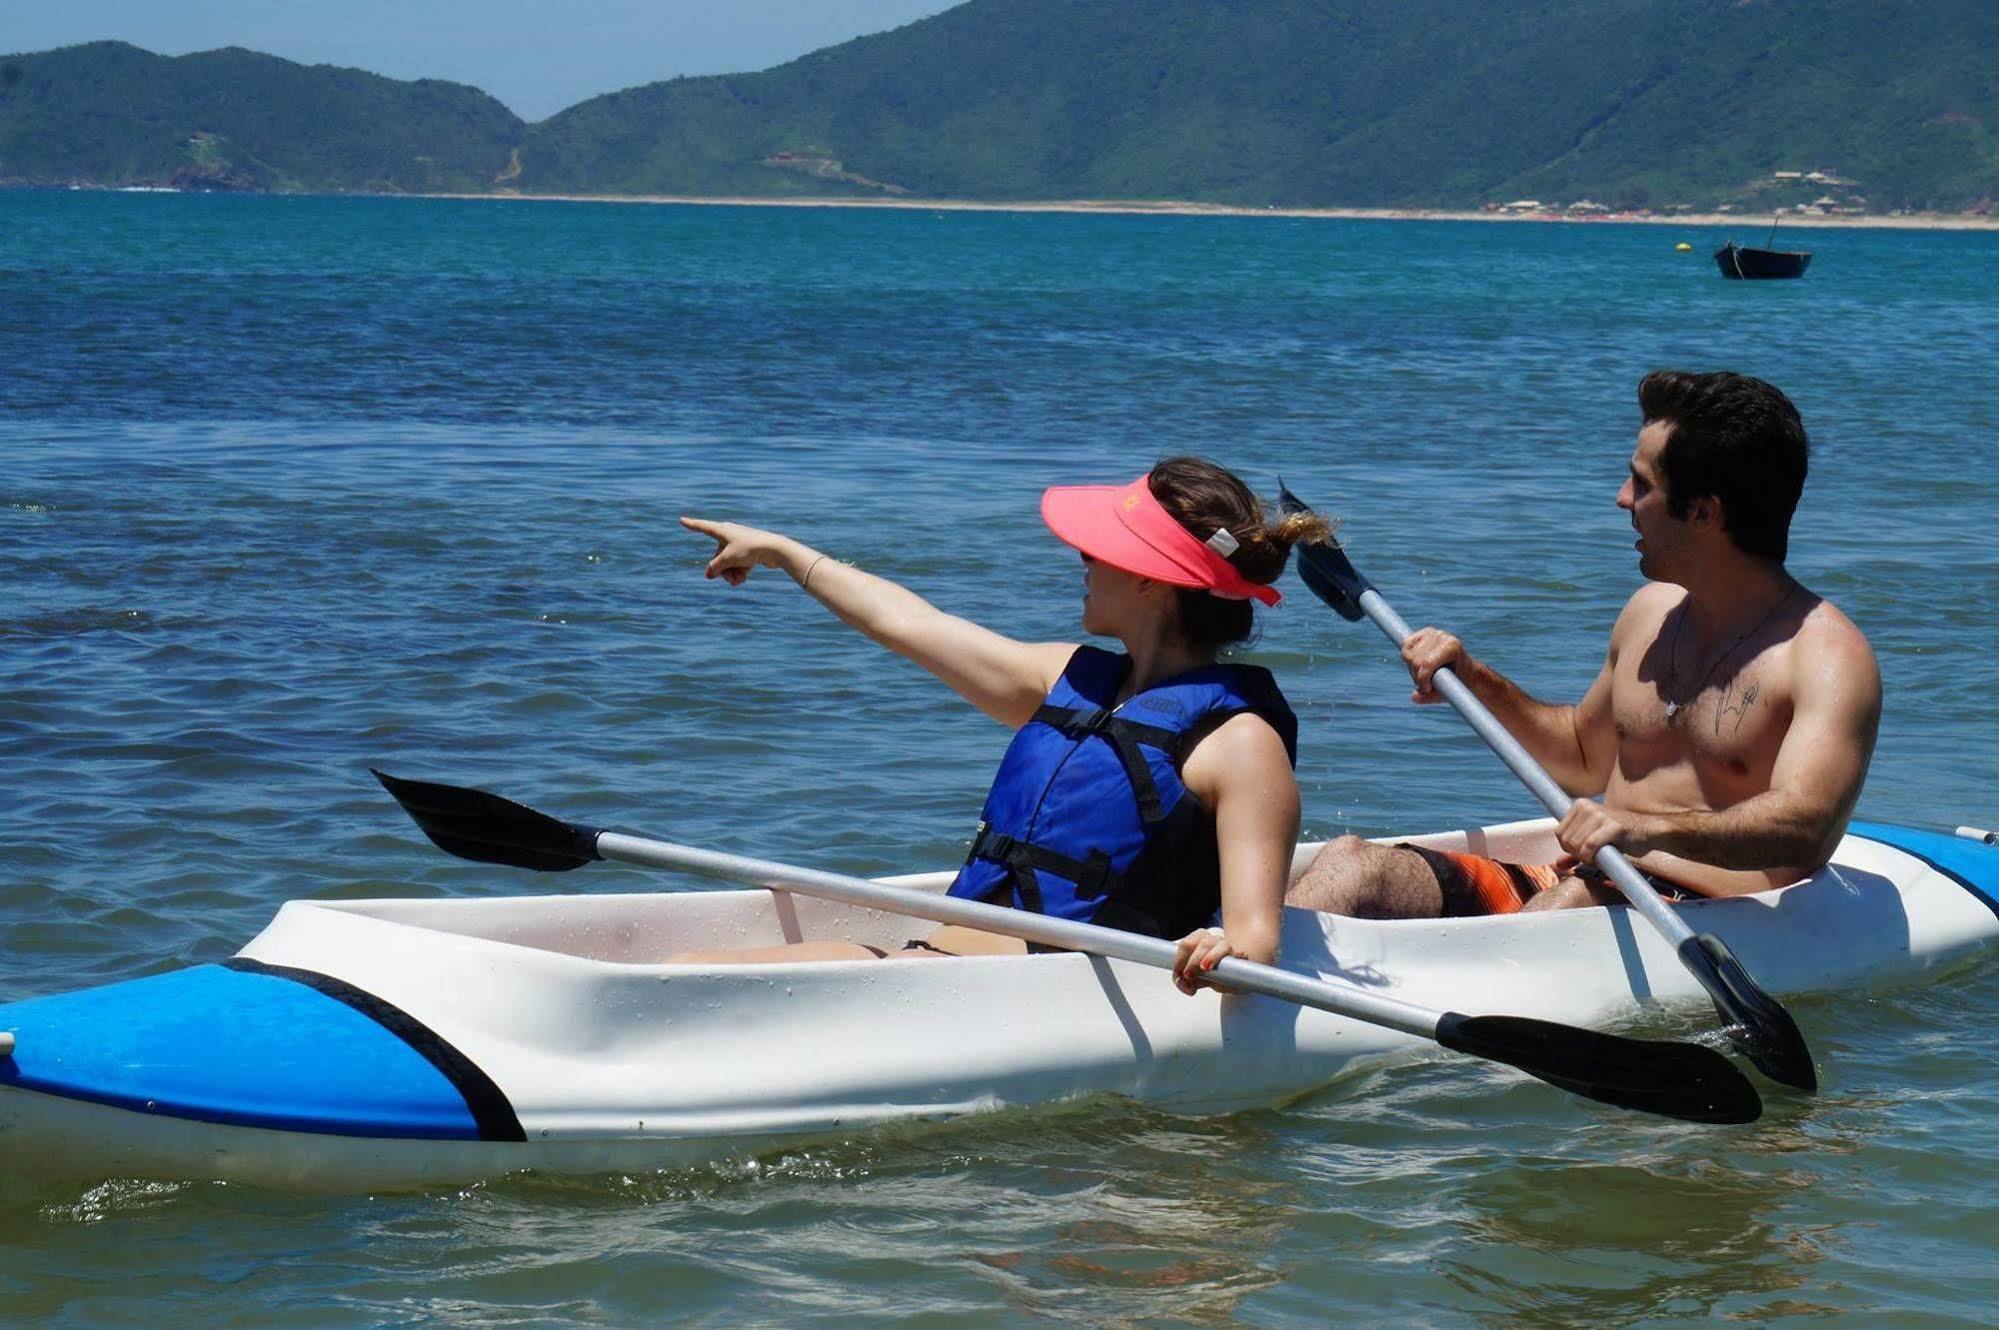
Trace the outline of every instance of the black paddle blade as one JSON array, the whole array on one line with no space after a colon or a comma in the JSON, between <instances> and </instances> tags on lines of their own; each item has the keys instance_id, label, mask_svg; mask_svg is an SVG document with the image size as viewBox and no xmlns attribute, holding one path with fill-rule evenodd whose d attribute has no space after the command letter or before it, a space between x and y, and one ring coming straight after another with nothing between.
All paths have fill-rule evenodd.
<instances>
[{"instance_id":1,"label":"black paddle blade","mask_svg":"<svg viewBox=\"0 0 1999 1330\"><path fill-rule=\"evenodd\" d=\"M371 768L374 775L436 846L456 856L475 861L521 867L539 871L568 871L602 857L596 851L597 829L570 824L489 792L437 783L400 779Z\"/></svg>"},{"instance_id":2,"label":"black paddle blade","mask_svg":"<svg viewBox=\"0 0 1999 1330\"><path fill-rule=\"evenodd\" d=\"M1310 590L1324 602L1349 621L1360 621L1364 616L1359 597L1372 586L1355 568L1337 544L1316 541L1296 544L1300 576ZM1280 511L1286 515L1314 511L1280 482Z\"/></svg>"},{"instance_id":3,"label":"black paddle blade","mask_svg":"<svg viewBox=\"0 0 1999 1330\"><path fill-rule=\"evenodd\" d=\"M1552 1085L1607 1104L1699 1123L1739 1124L1757 1121L1763 1105L1752 1083L1722 1053L1694 1044L1637 1040L1530 1018L1500 1015L1470 1016L1450 1011L1439 1021L1436 1040L1446 1048L1510 1065Z\"/></svg>"},{"instance_id":4,"label":"black paddle blade","mask_svg":"<svg viewBox=\"0 0 1999 1330\"><path fill-rule=\"evenodd\" d=\"M1818 1085L1813 1059L1797 1025L1787 1010L1757 984L1725 944L1710 932L1688 937L1678 948L1681 960L1706 988L1734 1046L1771 1080L1812 1094Z\"/></svg>"}]
</instances>

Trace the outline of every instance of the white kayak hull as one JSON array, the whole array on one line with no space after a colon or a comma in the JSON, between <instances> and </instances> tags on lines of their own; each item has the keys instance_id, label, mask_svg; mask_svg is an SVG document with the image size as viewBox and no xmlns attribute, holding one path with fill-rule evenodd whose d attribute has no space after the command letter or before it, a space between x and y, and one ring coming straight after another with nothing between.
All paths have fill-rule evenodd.
<instances>
[{"instance_id":1,"label":"white kayak hull","mask_svg":"<svg viewBox=\"0 0 1999 1330\"><path fill-rule=\"evenodd\" d=\"M845 1135L870 1126L1114 1093L1180 1113L1206 1114L1279 1103L1325 1086L1359 1061L1434 1052L1434 1046L1379 1026L1258 996L1181 995L1161 970L1079 954L734 966L661 965L673 951L842 937L894 948L930 924L780 892L760 890L669 894L292 902L229 965L0 1007L0 1031L15 1030L20 1047L0 1064L0 1148L67 1173L240 1181L350 1191L461 1182L524 1170L577 1173L679 1166ZM1628 909L1435 921L1371 921L1286 911L1283 967L1434 1009L1530 1016L1587 1026L1629 1022L1654 1007L1681 1005L1705 1029L1714 1022L1704 994L1662 940ZM1720 935L1766 988L1785 998L1909 982L1975 954L1999 934L1999 853L1925 834L1893 831L1906 847L1851 834L1826 872L1780 892L1680 906L1691 928ZM1555 857L1547 821L1417 839L1532 862ZM949 873L890 880L941 891Z\"/></svg>"}]
</instances>

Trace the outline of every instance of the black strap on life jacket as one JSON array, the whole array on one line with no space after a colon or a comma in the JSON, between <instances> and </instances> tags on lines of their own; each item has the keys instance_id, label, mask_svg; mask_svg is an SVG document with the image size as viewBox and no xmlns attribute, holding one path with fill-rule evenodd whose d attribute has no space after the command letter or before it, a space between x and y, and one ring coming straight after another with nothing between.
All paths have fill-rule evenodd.
<instances>
[{"instance_id":1,"label":"black strap on life jacket","mask_svg":"<svg viewBox=\"0 0 1999 1330\"><path fill-rule=\"evenodd\" d=\"M1131 785L1141 818L1153 835L1124 875L1111 872L1109 855L1097 850L1082 860L980 826L968 857L1003 863L1011 872L996 886L992 899L1016 894L1021 908L1038 913L1044 911L1037 871L1049 871L1075 884L1079 897L1101 901L1090 920L1102 926L1158 937L1175 937L1206 921L1213 899L1192 884L1217 880L1219 868L1211 834L1202 845L1193 828L1209 815L1197 798L1185 797L1170 813L1162 805L1150 766L1138 745L1145 744L1167 753L1177 771L1193 739L1245 710L1261 715L1276 729L1295 763L1296 722L1266 670L1244 668L1241 688L1253 700L1250 706L1214 711L1183 732L1125 719L1102 707L1063 708L1044 703L1031 718L1079 741L1098 734L1112 746Z\"/></svg>"},{"instance_id":2,"label":"black strap on life jacket","mask_svg":"<svg viewBox=\"0 0 1999 1330\"><path fill-rule=\"evenodd\" d=\"M1042 899L1037 871L1049 871L1076 884L1079 894L1088 898L1105 894L1116 880L1111 870L1109 856L1101 851L1092 851L1088 858L1081 860L1019 839L1009 834L994 832L982 823L974 840L969 857L997 862L1009 868L1023 908L1034 913L1042 913Z\"/></svg>"},{"instance_id":3,"label":"black strap on life jacket","mask_svg":"<svg viewBox=\"0 0 1999 1330\"><path fill-rule=\"evenodd\" d=\"M1044 908L1037 872L1048 871L1075 884L1078 897L1103 901L1093 920L1108 927L1159 935L1159 922L1151 913L1129 903L1124 876L1112 873L1110 856L1095 849L1083 860L992 830L981 824L968 858L998 862L1009 869L1009 885L1022 908L1039 914ZM1032 719L1079 741L1096 734L1110 743L1132 787L1142 820L1150 827L1167 820L1151 770L1138 744L1144 743L1171 753L1177 766L1183 735L1163 728L1126 720L1106 708L1064 708L1043 704Z\"/></svg>"},{"instance_id":4,"label":"black strap on life jacket","mask_svg":"<svg viewBox=\"0 0 1999 1330\"><path fill-rule=\"evenodd\" d=\"M1077 740L1099 734L1111 744L1133 788L1141 818L1147 826L1157 825L1166 816L1148 762L1139 748L1141 742L1169 753L1177 768L1183 735L1163 728L1123 719L1106 708L1062 708L1043 704L1031 718Z\"/></svg>"}]
</instances>

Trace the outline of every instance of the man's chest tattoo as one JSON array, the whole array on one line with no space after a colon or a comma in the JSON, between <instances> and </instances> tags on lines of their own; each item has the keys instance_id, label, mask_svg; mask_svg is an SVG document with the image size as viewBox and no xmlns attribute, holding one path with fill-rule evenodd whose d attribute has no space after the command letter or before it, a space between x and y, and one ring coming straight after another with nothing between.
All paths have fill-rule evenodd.
<instances>
[{"instance_id":1,"label":"man's chest tattoo","mask_svg":"<svg viewBox=\"0 0 1999 1330\"><path fill-rule=\"evenodd\" d=\"M1730 736L1738 734L1760 692L1760 683L1752 682L1739 692L1735 692L1732 685L1725 685L1714 712L1714 732L1717 737ZM1731 714L1734 718L1732 726L1724 724Z\"/></svg>"}]
</instances>

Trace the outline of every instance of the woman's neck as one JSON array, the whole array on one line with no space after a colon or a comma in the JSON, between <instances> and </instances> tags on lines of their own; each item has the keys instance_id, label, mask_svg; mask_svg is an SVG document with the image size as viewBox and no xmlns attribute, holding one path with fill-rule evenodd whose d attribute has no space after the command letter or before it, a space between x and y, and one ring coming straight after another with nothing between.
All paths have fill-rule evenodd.
<instances>
[{"instance_id":1,"label":"woman's neck","mask_svg":"<svg viewBox=\"0 0 1999 1330\"><path fill-rule=\"evenodd\" d=\"M1120 702L1155 685L1160 681L1197 668L1214 664L1218 654L1213 648L1192 646L1163 629L1145 635L1121 638L1133 665L1118 698Z\"/></svg>"}]
</instances>

